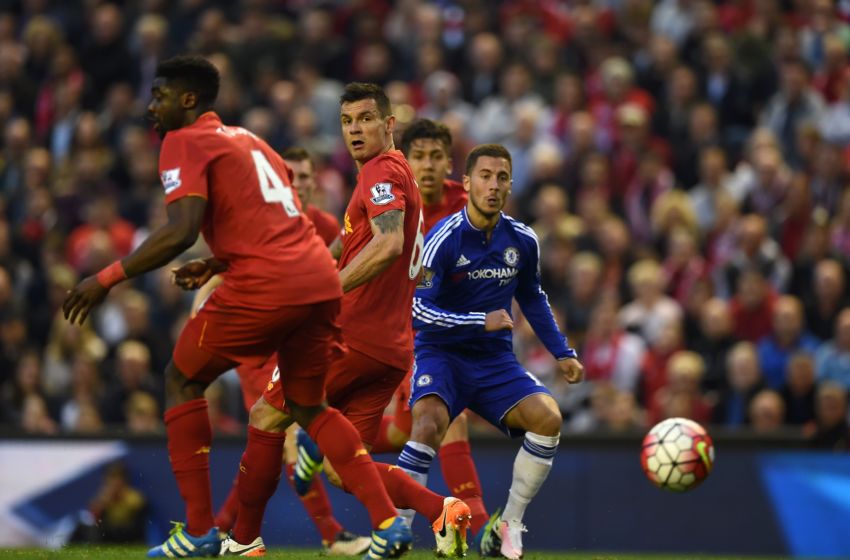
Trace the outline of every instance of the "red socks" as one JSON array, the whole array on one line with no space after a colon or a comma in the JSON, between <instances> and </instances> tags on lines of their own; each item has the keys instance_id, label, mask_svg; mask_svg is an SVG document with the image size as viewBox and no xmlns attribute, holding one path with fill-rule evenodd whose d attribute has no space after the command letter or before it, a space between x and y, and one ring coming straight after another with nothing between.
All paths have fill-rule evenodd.
<instances>
[{"instance_id":1,"label":"red socks","mask_svg":"<svg viewBox=\"0 0 850 560\"><path fill-rule=\"evenodd\" d=\"M383 486L370 456L361 442L359 434L352 424L337 410L329 407L316 417L312 423L306 428L310 437L314 440L331 463L346 487L366 508L370 516L372 527L377 528L384 521L397 515L397 511Z\"/></svg>"},{"instance_id":2,"label":"red socks","mask_svg":"<svg viewBox=\"0 0 850 560\"><path fill-rule=\"evenodd\" d=\"M443 477L452 495L464 501L470 508L473 518L471 524L472 533L476 535L480 528L486 524L489 518L481 494L481 484L471 456L470 445L465 441L457 441L441 446L439 456Z\"/></svg>"},{"instance_id":3,"label":"red socks","mask_svg":"<svg viewBox=\"0 0 850 560\"><path fill-rule=\"evenodd\" d=\"M307 494L299 497L301 502L320 534L322 541L329 545L335 542L336 537L343 528L334 517L325 486L318 473L314 478L311 486ZM294 463L285 465L287 480L294 489L293 476L295 467Z\"/></svg>"},{"instance_id":4,"label":"red socks","mask_svg":"<svg viewBox=\"0 0 850 560\"><path fill-rule=\"evenodd\" d=\"M228 495L224 503L216 514L214 522L216 527L222 532L229 532L233 527L238 511L239 504L237 487L238 481L238 475L232 485Z\"/></svg>"},{"instance_id":5,"label":"red socks","mask_svg":"<svg viewBox=\"0 0 850 560\"><path fill-rule=\"evenodd\" d=\"M233 539L242 544L249 544L260 535L264 512L268 501L276 490L281 475L283 446L286 433L274 433L264 431L248 426L248 443L239 465L238 484L239 509L233 531Z\"/></svg>"},{"instance_id":6,"label":"red socks","mask_svg":"<svg viewBox=\"0 0 850 560\"><path fill-rule=\"evenodd\" d=\"M206 534L214 525L212 506L209 469L209 455L212 437L211 427L207 411L207 402L203 399L195 399L171 408L165 412L164 417L167 432L169 457L178 488L186 507L186 530L190 535L199 536Z\"/></svg>"},{"instance_id":7,"label":"red socks","mask_svg":"<svg viewBox=\"0 0 850 560\"><path fill-rule=\"evenodd\" d=\"M391 443L388 438L388 431L394 420L394 418L390 416L383 416L381 422L377 435L372 447L371 453L374 454L387 453L400 451L400 448L398 448Z\"/></svg>"},{"instance_id":8,"label":"red socks","mask_svg":"<svg viewBox=\"0 0 850 560\"><path fill-rule=\"evenodd\" d=\"M430 524L442 514L444 498L421 485L410 477L404 470L397 466L376 462L375 464L388 493L396 507L406 509L412 509L424 516Z\"/></svg>"}]
</instances>

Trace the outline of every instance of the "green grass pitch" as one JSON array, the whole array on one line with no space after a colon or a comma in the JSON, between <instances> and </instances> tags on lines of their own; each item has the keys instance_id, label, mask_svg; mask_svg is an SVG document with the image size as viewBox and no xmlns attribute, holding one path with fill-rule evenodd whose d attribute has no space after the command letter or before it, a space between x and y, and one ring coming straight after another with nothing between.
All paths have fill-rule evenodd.
<instances>
[{"instance_id":1,"label":"green grass pitch","mask_svg":"<svg viewBox=\"0 0 850 560\"><path fill-rule=\"evenodd\" d=\"M56 559L81 560L124 560L145 557L146 547L130 546L103 547L99 546L75 546L53 551L34 549L0 549L0 560L52 560ZM668 554L648 555L609 553L565 553L528 551L523 560L782 560L778 557L725 556ZM265 558L269 560L317 560L328 557L312 549L287 549L271 547ZM422 550L409 553L403 557L409 560L430 560L436 557L431 552ZM467 560L475 560L481 558L475 554L469 554Z\"/></svg>"}]
</instances>

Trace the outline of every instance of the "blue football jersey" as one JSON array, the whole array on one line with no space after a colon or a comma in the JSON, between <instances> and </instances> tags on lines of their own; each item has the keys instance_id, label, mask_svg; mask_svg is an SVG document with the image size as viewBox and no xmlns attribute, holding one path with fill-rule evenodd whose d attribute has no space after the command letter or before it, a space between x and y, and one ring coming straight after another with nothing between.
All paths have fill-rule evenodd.
<instances>
[{"instance_id":1,"label":"blue football jersey","mask_svg":"<svg viewBox=\"0 0 850 560\"><path fill-rule=\"evenodd\" d=\"M486 313L501 309L511 313L512 298L516 300L537 335L549 351L558 359L576 357L575 351L568 347L566 337L559 331L546 296L540 285L540 260L538 239L531 228L503 213L488 241L486 233L472 226L464 209L437 223L427 236L423 256L423 271L414 296L413 311L414 328L418 331L415 342L417 350L427 346L467 352L503 352L512 350L512 331L503 330L488 333L484 329Z\"/></svg>"}]
</instances>

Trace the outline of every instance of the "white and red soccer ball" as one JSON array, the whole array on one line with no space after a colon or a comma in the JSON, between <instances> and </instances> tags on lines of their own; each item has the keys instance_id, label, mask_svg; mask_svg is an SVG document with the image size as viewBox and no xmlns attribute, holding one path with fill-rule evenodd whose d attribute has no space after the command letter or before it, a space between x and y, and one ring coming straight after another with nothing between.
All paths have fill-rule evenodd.
<instances>
[{"instance_id":1,"label":"white and red soccer ball","mask_svg":"<svg viewBox=\"0 0 850 560\"><path fill-rule=\"evenodd\" d=\"M698 486L711 472L714 461L714 448L712 440L705 429L698 423L685 418L669 418L655 425L644 438L641 454L641 465L648 479L658 487L676 492L688 491Z\"/></svg>"}]
</instances>

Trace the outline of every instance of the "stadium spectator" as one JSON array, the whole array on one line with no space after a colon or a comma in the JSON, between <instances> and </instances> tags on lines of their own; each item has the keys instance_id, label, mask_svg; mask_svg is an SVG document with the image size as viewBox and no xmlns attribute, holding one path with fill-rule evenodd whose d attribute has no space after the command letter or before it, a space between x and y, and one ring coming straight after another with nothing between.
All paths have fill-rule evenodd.
<instances>
[{"instance_id":1,"label":"stadium spectator","mask_svg":"<svg viewBox=\"0 0 850 560\"><path fill-rule=\"evenodd\" d=\"M706 369L702 382L704 390L716 391L726 387L726 380L727 357L736 340L733 334L733 320L729 303L719 298L712 298L703 304L700 311L699 332L698 336L690 341L689 347L702 356Z\"/></svg>"},{"instance_id":2,"label":"stadium spectator","mask_svg":"<svg viewBox=\"0 0 850 560\"><path fill-rule=\"evenodd\" d=\"M785 417L785 405L781 396L775 391L768 389L763 389L754 396L749 406L749 416L752 429L758 434L774 432L782 427Z\"/></svg>"},{"instance_id":3,"label":"stadium spectator","mask_svg":"<svg viewBox=\"0 0 850 560\"><path fill-rule=\"evenodd\" d=\"M663 271L657 262L648 259L636 262L628 271L628 278L631 291L634 297L633 301L623 306L619 314L619 319L623 327L630 331L640 335L647 343L652 344L660 334L669 324L681 321L682 317L682 309L676 301L664 294L664 284Z\"/></svg>"},{"instance_id":4,"label":"stadium spectator","mask_svg":"<svg viewBox=\"0 0 850 560\"><path fill-rule=\"evenodd\" d=\"M739 342L730 351L727 358L727 386L720 393L720 397L714 411L714 421L731 427L740 427L749 423L748 411L753 398L764 386L757 351L754 345L748 342Z\"/></svg>"},{"instance_id":5,"label":"stadium spectator","mask_svg":"<svg viewBox=\"0 0 850 560\"><path fill-rule=\"evenodd\" d=\"M805 330L804 314L801 302L793 296L782 296L777 299L773 312L771 333L759 340L758 345L759 358L766 384L773 389L778 389L783 383L788 362L792 354L798 351L814 352L819 344L818 339Z\"/></svg>"},{"instance_id":6,"label":"stadium spectator","mask_svg":"<svg viewBox=\"0 0 850 560\"><path fill-rule=\"evenodd\" d=\"M701 393L700 388L701 379L704 373L704 365L700 356L692 352L683 350L675 353L670 357L667 367L668 384L656 393L648 409L650 426L666 418L677 417L686 417L702 423L710 422L712 409L711 404Z\"/></svg>"},{"instance_id":7,"label":"stadium spectator","mask_svg":"<svg viewBox=\"0 0 850 560\"><path fill-rule=\"evenodd\" d=\"M846 307L836 316L835 323L834 338L823 343L817 350L815 354L815 369L818 379L831 381L841 385L846 389L850 390L850 307Z\"/></svg>"},{"instance_id":8,"label":"stadium spectator","mask_svg":"<svg viewBox=\"0 0 850 560\"><path fill-rule=\"evenodd\" d=\"M793 425L809 425L815 418L815 366L812 355L804 352L798 352L791 356L787 366L785 382L781 390L782 397L785 403L785 423Z\"/></svg>"},{"instance_id":9,"label":"stadium spectator","mask_svg":"<svg viewBox=\"0 0 850 560\"><path fill-rule=\"evenodd\" d=\"M847 414L848 410L847 393L843 386L828 381L820 384L817 389L815 411L816 415L815 428L811 441L814 447L836 451L847 451L850 444L850 429L848 425Z\"/></svg>"}]
</instances>

